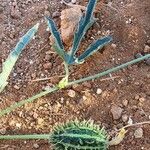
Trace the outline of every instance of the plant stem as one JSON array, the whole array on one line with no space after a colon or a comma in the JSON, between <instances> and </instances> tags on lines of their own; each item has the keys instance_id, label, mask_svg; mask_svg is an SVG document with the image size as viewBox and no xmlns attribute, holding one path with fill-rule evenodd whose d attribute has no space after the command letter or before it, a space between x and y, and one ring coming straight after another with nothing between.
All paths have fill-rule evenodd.
<instances>
[{"instance_id":1,"label":"plant stem","mask_svg":"<svg viewBox=\"0 0 150 150\"><path fill-rule=\"evenodd\" d=\"M124 126L118 130L119 132L122 128L126 129L125 128L136 126L146 124L150 124L150 121L143 121L145 122L141 122L137 123Z\"/></svg>"},{"instance_id":2,"label":"plant stem","mask_svg":"<svg viewBox=\"0 0 150 150\"><path fill-rule=\"evenodd\" d=\"M65 75L68 79L69 75L69 67L67 63L65 61L64 63L66 75Z\"/></svg>"},{"instance_id":3,"label":"plant stem","mask_svg":"<svg viewBox=\"0 0 150 150\"><path fill-rule=\"evenodd\" d=\"M50 138L50 134L40 134L42 135L38 134L34 134L32 135L6 135L0 136L0 140L14 140L18 139L25 140L34 139L32 140L40 139L44 139L48 140Z\"/></svg>"},{"instance_id":4,"label":"plant stem","mask_svg":"<svg viewBox=\"0 0 150 150\"><path fill-rule=\"evenodd\" d=\"M81 79L69 82L67 85L68 86L75 84L76 84L86 81L98 78L108 74L116 71L123 68L128 66L129 65L139 62L146 59L150 57L150 54L148 54L146 55L141 57L126 63L121 65L107 70L101 73L98 73L98 74L83 78L84 79ZM39 98L45 95L53 92L59 90L59 87L56 87L52 88L46 91L40 93L32 97L25 100L23 100L17 103L12 105L4 110L0 111L0 117L1 117L11 112L15 109L24 105L24 104L32 102L38 98ZM65 66L66 68L66 74L70 73L69 72L67 69L67 66Z\"/></svg>"},{"instance_id":5,"label":"plant stem","mask_svg":"<svg viewBox=\"0 0 150 150\"><path fill-rule=\"evenodd\" d=\"M13 104L9 107L4 110L0 111L0 117L11 112L15 109L24 105L24 104L33 102L34 100L43 96L49 93L51 93L58 90L58 89L59 88L56 87L52 88L48 90L42 92L36 95L34 95L34 96L29 98L25 100L23 100L17 103Z\"/></svg>"},{"instance_id":6,"label":"plant stem","mask_svg":"<svg viewBox=\"0 0 150 150\"><path fill-rule=\"evenodd\" d=\"M73 81L68 83L68 86L75 84L76 84L90 80L98 78L106 75L119 70L128 66L129 65L134 64L141 61L146 59L150 57L150 54L148 54L144 56L137 59L135 59L129 62L125 63L121 65L107 70L101 73L95 74L97 75L92 75L88 77Z\"/></svg>"}]
</instances>

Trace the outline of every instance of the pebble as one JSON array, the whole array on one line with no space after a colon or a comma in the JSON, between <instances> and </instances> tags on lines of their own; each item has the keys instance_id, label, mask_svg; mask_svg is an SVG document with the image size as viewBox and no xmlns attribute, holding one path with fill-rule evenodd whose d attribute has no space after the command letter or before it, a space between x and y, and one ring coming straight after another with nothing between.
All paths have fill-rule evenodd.
<instances>
[{"instance_id":1,"label":"pebble","mask_svg":"<svg viewBox=\"0 0 150 150\"><path fill-rule=\"evenodd\" d=\"M96 92L99 96L102 92L102 91L99 87Z\"/></svg>"},{"instance_id":2,"label":"pebble","mask_svg":"<svg viewBox=\"0 0 150 150\"><path fill-rule=\"evenodd\" d=\"M5 135L6 133L6 128L2 128L1 130L0 128L0 134Z\"/></svg>"},{"instance_id":3,"label":"pebble","mask_svg":"<svg viewBox=\"0 0 150 150\"><path fill-rule=\"evenodd\" d=\"M146 98L142 97L138 99L140 100L139 101L142 103L146 100L144 99Z\"/></svg>"},{"instance_id":4,"label":"pebble","mask_svg":"<svg viewBox=\"0 0 150 150\"><path fill-rule=\"evenodd\" d=\"M33 118L36 119L38 118L38 115L35 111L33 114Z\"/></svg>"},{"instance_id":5,"label":"pebble","mask_svg":"<svg viewBox=\"0 0 150 150\"><path fill-rule=\"evenodd\" d=\"M115 49L117 47L116 44L112 43L111 46L111 47Z\"/></svg>"},{"instance_id":6,"label":"pebble","mask_svg":"<svg viewBox=\"0 0 150 150\"><path fill-rule=\"evenodd\" d=\"M135 138L142 138L143 136L143 129L141 128L139 128L135 130L134 134Z\"/></svg>"},{"instance_id":7,"label":"pebble","mask_svg":"<svg viewBox=\"0 0 150 150\"><path fill-rule=\"evenodd\" d=\"M129 117L128 121L128 125L132 125L133 123L133 121L131 117Z\"/></svg>"},{"instance_id":8,"label":"pebble","mask_svg":"<svg viewBox=\"0 0 150 150\"><path fill-rule=\"evenodd\" d=\"M74 98L76 94L74 90L68 90L68 96L72 98Z\"/></svg>"},{"instance_id":9,"label":"pebble","mask_svg":"<svg viewBox=\"0 0 150 150\"><path fill-rule=\"evenodd\" d=\"M149 65L150 65L150 58L146 59L146 64Z\"/></svg>"},{"instance_id":10,"label":"pebble","mask_svg":"<svg viewBox=\"0 0 150 150\"><path fill-rule=\"evenodd\" d=\"M38 149L40 146L36 143L32 145L34 146L33 147L36 149Z\"/></svg>"},{"instance_id":11,"label":"pebble","mask_svg":"<svg viewBox=\"0 0 150 150\"><path fill-rule=\"evenodd\" d=\"M32 73L31 76L34 80L36 77L36 73Z\"/></svg>"},{"instance_id":12,"label":"pebble","mask_svg":"<svg viewBox=\"0 0 150 150\"><path fill-rule=\"evenodd\" d=\"M14 2L13 4L12 2L11 10L11 14L10 12L11 17L13 17L15 19L19 19L21 16L21 12L19 10L16 2Z\"/></svg>"},{"instance_id":13,"label":"pebble","mask_svg":"<svg viewBox=\"0 0 150 150\"><path fill-rule=\"evenodd\" d=\"M135 97L135 100L139 100L140 96L139 95L135 95L134 99Z\"/></svg>"},{"instance_id":14,"label":"pebble","mask_svg":"<svg viewBox=\"0 0 150 150\"><path fill-rule=\"evenodd\" d=\"M21 128L22 124L21 126L21 123L16 123L16 127L18 128Z\"/></svg>"},{"instance_id":15,"label":"pebble","mask_svg":"<svg viewBox=\"0 0 150 150\"><path fill-rule=\"evenodd\" d=\"M146 45L145 44L144 52L146 53L150 52L150 46Z\"/></svg>"},{"instance_id":16,"label":"pebble","mask_svg":"<svg viewBox=\"0 0 150 150\"><path fill-rule=\"evenodd\" d=\"M14 85L14 87L17 91L18 90L21 88L17 85Z\"/></svg>"},{"instance_id":17,"label":"pebble","mask_svg":"<svg viewBox=\"0 0 150 150\"><path fill-rule=\"evenodd\" d=\"M3 13L3 8L4 7L0 6L0 14Z\"/></svg>"},{"instance_id":18,"label":"pebble","mask_svg":"<svg viewBox=\"0 0 150 150\"><path fill-rule=\"evenodd\" d=\"M44 120L45 119L39 118L37 120L38 125L39 125L43 124Z\"/></svg>"},{"instance_id":19,"label":"pebble","mask_svg":"<svg viewBox=\"0 0 150 150\"><path fill-rule=\"evenodd\" d=\"M122 101L123 106L125 106L125 108L128 104L128 99L127 101L126 99Z\"/></svg>"},{"instance_id":20,"label":"pebble","mask_svg":"<svg viewBox=\"0 0 150 150\"><path fill-rule=\"evenodd\" d=\"M52 65L53 64L49 62L47 63L46 63L43 65L44 69L51 69Z\"/></svg>"},{"instance_id":21,"label":"pebble","mask_svg":"<svg viewBox=\"0 0 150 150\"><path fill-rule=\"evenodd\" d=\"M150 41L149 39L146 43L146 44L150 46Z\"/></svg>"},{"instance_id":22,"label":"pebble","mask_svg":"<svg viewBox=\"0 0 150 150\"><path fill-rule=\"evenodd\" d=\"M123 122L127 122L128 120L128 115L124 114L123 116L122 114L122 120Z\"/></svg>"},{"instance_id":23,"label":"pebble","mask_svg":"<svg viewBox=\"0 0 150 150\"><path fill-rule=\"evenodd\" d=\"M46 53L45 60L49 61L51 57L48 53L47 55Z\"/></svg>"},{"instance_id":24,"label":"pebble","mask_svg":"<svg viewBox=\"0 0 150 150\"><path fill-rule=\"evenodd\" d=\"M71 3L74 4L76 3L76 0L71 0Z\"/></svg>"},{"instance_id":25,"label":"pebble","mask_svg":"<svg viewBox=\"0 0 150 150\"><path fill-rule=\"evenodd\" d=\"M47 9L44 13L45 16L50 16L50 13Z\"/></svg>"},{"instance_id":26,"label":"pebble","mask_svg":"<svg viewBox=\"0 0 150 150\"><path fill-rule=\"evenodd\" d=\"M60 12L56 11L52 14L52 18L55 18L60 16L61 15Z\"/></svg>"},{"instance_id":27,"label":"pebble","mask_svg":"<svg viewBox=\"0 0 150 150\"><path fill-rule=\"evenodd\" d=\"M124 110L120 107L116 105L114 105L110 108L112 109L110 110L112 114L114 120L116 120L120 118L123 111Z\"/></svg>"}]
</instances>

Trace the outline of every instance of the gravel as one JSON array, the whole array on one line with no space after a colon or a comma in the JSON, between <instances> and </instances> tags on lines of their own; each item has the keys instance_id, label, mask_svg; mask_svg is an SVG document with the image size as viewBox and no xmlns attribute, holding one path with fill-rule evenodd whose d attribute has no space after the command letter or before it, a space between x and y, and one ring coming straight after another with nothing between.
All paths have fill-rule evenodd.
<instances>
[{"instance_id":1,"label":"gravel","mask_svg":"<svg viewBox=\"0 0 150 150\"><path fill-rule=\"evenodd\" d=\"M120 119L122 114L123 110L122 108L116 105L113 105L111 108L111 113L113 117L114 120L116 120Z\"/></svg>"},{"instance_id":2,"label":"gravel","mask_svg":"<svg viewBox=\"0 0 150 150\"><path fill-rule=\"evenodd\" d=\"M139 128L135 130L134 135L135 138L142 138L143 136L143 129L141 128Z\"/></svg>"}]
</instances>

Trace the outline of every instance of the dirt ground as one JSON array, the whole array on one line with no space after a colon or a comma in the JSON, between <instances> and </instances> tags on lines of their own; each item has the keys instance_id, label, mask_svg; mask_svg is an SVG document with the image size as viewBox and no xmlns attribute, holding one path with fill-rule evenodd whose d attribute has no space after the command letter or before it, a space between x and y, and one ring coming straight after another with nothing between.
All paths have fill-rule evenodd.
<instances>
[{"instance_id":1,"label":"dirt ground","mask_svg":"<svg viewBox=\"0 0 150 150\"><path fill-rule=\"evenodd\" d=\"M81 120L86 119L92 119L98 124L102 124L109 133L129 123L135 123L150 120L150 68L146 63L142 62L112 74L112 77L117 77L113 80L108 76L92 81L68 88L46 96L35 101L34 103L28 104L14 111L10 114L4 117L0 118L0 134L20 134L43 133L49 133L55 125L77 118ZM26 47L16 65L10 77L8 86L0 96L0 109L3 109L15 102L25 99L45 89L52 86L59 81L59 76L64 74L62 62L60 58L56 55L49 44L49 38L50 34L46 29L47 27L43 17L46 15L51 16L59 27L60 19L60 12L67 7L58 0L0 0L0 72L2 63L7 57L9 53L23 34L36 23L40 22L40 26L39 31L34 40ZM113 37L113 43L105 47L104 52L98 52L92 56L81 65L70 67L71 75L71 79L77 79L94 74L130 60L134 59L135 54L139 52L144 53L150 53L150 0L105 0L95 15L99 19L88 32L80 49L81 51L85 49L90 42L102 35L111 34ZM129 128L125 138L119 145L110 147L110 150L150 150L150 125L143 125L141 126ZM41 140L31 141L21 141L0 141L0 150L35 150L33 149L46 150L50 149L51 145L46 141ZM88 0L77 0L78 4L86 6ZM140 129L140 138L136 138L137 129ZM46 78L52 78L45 81L37 81L37 79ZM72 98L69 93L76 93ZM116 120L114 115L119 116ZM115 110L118 114L113 114Z\"/></svg>"}]
</instances>

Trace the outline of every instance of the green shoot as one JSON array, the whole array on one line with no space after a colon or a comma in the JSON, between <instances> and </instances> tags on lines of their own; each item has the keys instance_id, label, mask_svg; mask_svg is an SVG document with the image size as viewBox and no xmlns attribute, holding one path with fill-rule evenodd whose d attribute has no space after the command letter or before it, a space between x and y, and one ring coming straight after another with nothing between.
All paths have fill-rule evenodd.
<instances>
[{"instance_id":1,"label":"green shoot","mask_svg":"<svg viewBox=\"0 0 150 150\"><path fill-rule=\"evenodd\" d=\"M65 61L65 63L69 65L74 64L80 64L87 58L100 49L101 49L106 45L112 41L112 37L111 36L107 36L99 39L93 42L85 51L85 52L78 57L76 57L76 54L79 48L79 46L88 29L93 25L96 19L93 16L93 14L97 0L89 0L89 2L86 11L85 16L82 16L79 22L78 26L74 35L73 44L73 45L70 51L67 53L64 48L60 35L59 31L57 29L55 24L51 18L46 17L46 20L51 33L53 35L55 42L55 43L53 46L58 55Z\"/></svg>"},{"instance_id":2,"label":"green shoot","mask_svg":"<svg viewBox=\"0 0 150 150\"><path fill-rule=\"evenodd\" d=\"M34 36L38 29L39 24L37 24L31 28L20 40L17 44L13 51L11 52L5 62L3 63L2 68L2 72L0 74L0 93L2 92L8 83L8 81L7 81L10 74L18 58L22 51L25 47L31 40Z\"/></svg>"}]
</instances>

